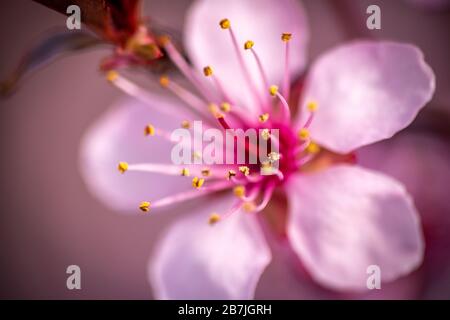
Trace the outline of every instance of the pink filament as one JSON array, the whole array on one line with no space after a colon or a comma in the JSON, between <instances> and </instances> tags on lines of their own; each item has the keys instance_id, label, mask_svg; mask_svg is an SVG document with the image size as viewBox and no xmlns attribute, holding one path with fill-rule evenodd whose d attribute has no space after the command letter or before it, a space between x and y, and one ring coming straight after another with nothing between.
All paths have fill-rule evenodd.
<instances>
[{"instance_id":1,"label":"pink filament","mask_svg":"<svg viewBox=\"0 0 450 320\"><path fill-rule=\"evenodd\" d=\"M137 99L153 108L155 107L155 101L154 97L138 86L127 79L121 76L120 75L117 79L112 82L116 87L120 89L127 94ZM160 108L157 110L168 115L172 115L175 110L171 108ZM188 114L192 117L192 110L189 110Z\"/></svg>"},{"instance_id":2,"label":"pink filament","mask_svg":"<svg viewBox=\"0 0 450 320\"><path fill-rule=\"evenodd\" d=\"M315 154L308 154L304 156L297 161L297 163L296 163L299 168L306 164L310 161L315 157Z\"/></svg>"},{"instance_id":3,"label":"pink filament","mask_svg":"<svg viewBox=\"0 0 450 320\"><path fill-rule=\"evenodd\" d=\"M256 61L261 77L262 78L264 87L267 90L264 92L267 92L268 87L269 89L269 84L267 76L265 72L261 61L258 55L254 49L252 48L251 47L251 51ZM268 93L266 95L267 99L266 100L266 111L268 111L270 100L269 101L270 97Z\"/></svg>"},{"instance_id":4,"label":"pink filament","mask_svg":"<svg viewBox=\"0 0 450 320\"><path fill-rule=\"evenodd\" d=\"M237 40L233 31L231 27L228 29L230 34L233 45L241 68L247 84L254 97L257 99L259 106L262 106L262 102L254 83L253 82L249 72L242 55Z\"/></svg>"},{"instance_id":5,"label":"pink filament","mask_svg":"<svg viewBox=\"0 0 450 320\"><path fill-rule=\"evenodd\" d=\"M278 92L276 92L276 95L279 99L281 103L282 107L282 116L285 121L289 121L291 117L290 109L289 105L284 97Z\"/></svg>"},{"instance_id":6,"label":"pink filament","mask_svg":"<svg viewBox=\"0 0 450 320\"><path fill-rule=\"evenodd\" d=\"M230 126L223 116L222 116L218 118L218 121L220 124L225 130L230 129L232 128Z\"/></svg>"},{"instance_id":7,"label":"pink filament","mask_svg":"<svg viewBox=\"0 0 450 320\"><path fill-rule=\"evenodd\" d=\"M216 192L229 188L233 185L228 181L220 181L198 190L197 189L184 192L162 198L152 203L152 208L158 208L174 204L188 200L198 198Z\"/></svg>"},{"instance_id":8,"label":"pink filament","mask_svg":"<svg viewBox=\"0 0 450 320\"><path fill-rule=\"evenodd\" d=\"M215 76L213 75L212 77L216 87L222 96L225 101L231 104L234 104L233 100L230 97L227 93L219 79Z\"/></svg>"},{"instance_id":9,"label":"pink filament","mask_svg":"<svg viewBox=\"0 0 450 320\"><path fill-rule=\"evenodd\" d=\"M127 171L134 171L143 172L156 173L166 175L170 175L181 176L182 169L188 169L192 176L198 176L202 175L203 167L196 166L192 165L185 165L187 166L179 165L162 164L154 163L139 163L135 164L130 164ZM227 170L223 169L219 170L215 168L213 172L212 170L207 178L222 178L227 174Z\"/></svg>"},{"instance_id":10,"label":"pink filament","mask_svg":"<svg viewBox=\"0 0 450 320\"><path fill-rule=\"evenodd\" d=\"M245 202L250 202L255 200L259 193L260 189L261 188L254 186L250 191L248 196L244 196L240 199Z\"/></svg>"},{"instance_id":11,"label":"pink filament","mask_svg":"<svg viewBox=\"0 0 450 320\"><path fill-rule=\"evenodd\" d=\"M285 50L285 63L284 68L283 87L283 95L287 98L285 99L289 99L290 93L290 81L289 62L289 41L286 41Z\"/></svg>"},{"instance_id":12,"label":"pink filament","mask_svg":"<svg viewBox=\"0 0 450 320\"><path fill-rule=\"evenodd\" d=\"M183 101L188 105L190 106L198 112L200 113L204 113L205 107L207 104L202 100L194 94L184 88L171 80L170 81L167 87L170 91L171 91Z\"/></svg>"},{"instance_id":13,"label":"pink filament","mask_svg":"<svg viewBox=\"0 0 450 320\"><path fill-rule=\"evenodd\" d=\"M266 188L264 192L262 201L261 202L254 210L254 212L259 212L263 210L266 207L270 200L272 196L275 186L275 184L274 183L270 183Z\"/></svg>"},{"instance_id":14,"label":"pink filament","mask_svg":"<svg viewBox=\"0 0 450 320\"><path fill-rule=\"evenodd\" d=\"M227 218L233 214L240 210L243 204L240 200L239 202L236 202L227 212L222 215L222 219L226 219Z\"/></svg>"},{"instance_id":15,"label":"pink filament","mask_svg":"<svg viewBox=\"0 0 450 320\"><path fill-rule=\"evenodd\" d=\"M304 126L302 127L305 128L309 128L309 127L311 124L313 120L315 112L314 114L314 112L310 112L310 113L306 121Z\"/></svg>"},{"instance_id":16,"label":"pink filament","mask_svg":"<svg viewBox=\"0 0 450 320\"><path fill-rule=\"evenodd\" d=\"M210 90L206 89L203 84L197 76L197 75L191 68L186 61L182 56L177 50L171 42L168 42L165 48L166 48L169 57L172 61L189 81L193 84L202 95L209 101L215 101L214 97L210 94Z\"/></svg>"}]
</instances>

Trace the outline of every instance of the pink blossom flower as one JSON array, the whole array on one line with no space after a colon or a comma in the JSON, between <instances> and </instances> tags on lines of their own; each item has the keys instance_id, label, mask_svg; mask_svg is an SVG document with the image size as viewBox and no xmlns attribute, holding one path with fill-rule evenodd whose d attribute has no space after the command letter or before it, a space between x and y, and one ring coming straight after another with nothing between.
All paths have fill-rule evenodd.
<instances>
[{"instance_id":1,"label":"pink blossom flower","mask_svg":"<svg viewBox=\"0 0 450 320\"><path fill-rule=\"evenodd\" d=\"M186 17L184 41L192 65L188 64L169 40L164 38L165 50L195 90L188 90L178 81L162 76L161 84L183 101L185 105L155 91L147 91L114 72L108 76L113 84L140 100L127 103L127 108L116 108L87 134L83 144L83 169L88 186L108 204L125 209L132 205L153 214L170 205L182 205L187 212L176 220L159 242L149 262L149 277L157 298L249 299L253 297L257 283L272 258L266 235L274 224L281 225L293 252L301 261L312 278L325 287L337 290L362 290L366 288L367 266L379 265L382 281L391 281L409 273L421 263L425 251L419 216L411 197L401 183L386 175L358 166L352 154L356 149L390 137L410 124L420 110L431 99L435 86L433 72L425 62L421 51L412 45L390 42L357 41L345 44L326 52L310 66L297 103L291 90L292 78L302 72L305 64L308 33L306 18L301 5L295 0L198 1L193 4ZM211 166L205 175L201 166L178 166L168 163L172 144L168 131L186 120L200 119L222 129L229 127L279 129L279 169L272 175L260 175L259 165L248 165L241 173L237 165ZM288 201L287 215L281 211L271 212L270 216L260 214L277 192L284 192ZM124 160L118 167L126 175L112 174L111 167ZM146 135L155 135L151 145L143 137L141 128L146 128ZM294 117L290 106L298 103L298 112ZM197 198L195 205L185 201ZM142 102L154 108L147 110ZM149 117L155 125L147 123Z\"/></svg>"}]
</instances>

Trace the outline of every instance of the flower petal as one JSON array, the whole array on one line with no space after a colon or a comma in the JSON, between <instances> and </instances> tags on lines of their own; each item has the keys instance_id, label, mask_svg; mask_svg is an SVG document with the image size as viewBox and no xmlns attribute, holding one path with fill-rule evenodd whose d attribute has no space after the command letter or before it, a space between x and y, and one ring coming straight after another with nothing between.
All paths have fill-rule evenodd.
<instances>
[{"instance_id":1,"label":"flower petal","mask_svg":"<svg viewBox=\"0 0 450 320\"><path fill-rule=\"evenodd\" d=\"M292 251L291 247L282 242L270 241L273 254L273 260L264 273L258 285L256 295L256 299L261 300L286 299L291 300L299 300L312 299L316 300L337 299L365 299L417 299L423 283L423 278L420 272L414 272L393 282L383 283L380 290L371 290L367 289L362 291L352 292L331 290L322 286L311 278L307 272L296 254Z\"/></svg>"},{"instance_id":2,"label":"flower petal","mask_svg":"<svg viewBox=\"0 0 450 320\"><path fill-rule=\"evenodd\" d=\"M450 258L448 254L450 246L450 203L448 199L448 181L450 181L450 152L448 141L443 137L433 134L405 132L387 141L362 148L357 151L357 159L360 164L369 168L383 172L401 181L412 195L416 206L420 213L427 246L423 266L421 270L425 277L422 283L422 294L439 299L448 296L448 291L443 290L445 286L442 275L450 272Z\"/></svg>"},{"instance_id":3,"label":"flower petal","mask_svg":"<svg viewBox=\"0 0 450 320\"><path fill-rule=\"evenodd\" d=\"M315 99L319 104L319 109L314 120L311 125L311 136L319 143L336 152L347 153L359 147L390 137L410 124L419 112L432 97L435 87L434 75L430 67L425 63L423 55L420 50L412 45L389 42L356 41L352 43L340 46L324 54L315 62L308 77L304 95L304 102Z\"/></svg>"},{"instance_id":4,"label":"flower petal","mask_svg":"<svg viewBox=\"0 0 450 320\"><path fill-rule=\"evenodd\" d=\"M258 87L265 92L269 89L263 87L260 74L252 54L243 48L245 41L250 40L255 42L254 48L258 54L266 72L270 84L280 85L284 71L284 44L281 40L281 35L284 31L294 34L290 43L290 70L292 74L297 74L304 66L306 59L306 49L309 33L305 14L302 6L298 0L245 0L214 1L208 0L197 0L187 13L184 36L186 49L195 66L199 70L207 65L211 65L215 73L231 97L240 102L249 103L253 101L250 97L249 90L246 84L227 30L222 30L219 26L219 21L225 18L229 19L241 50L251 74Z\"/></svg>"},{"instance_id":5,"label":"flower petal","mask_svg":"<svg viewBox=\"0 0 450 320\"><path fill-rule=\"evenodd\" d=\"M314 174L294 177L288 188L290 211L288 226L288 235L293 248L316 281L327 287L337 289L365 289L368 276L367 268L372 265L380 266L382 281L391 281L409 273L421 263L424 249L423 238L418 215L411 198L401 184L387 176L354 166L340 165Z\"/></svg>"},{"instance_id":6,"label":"flower petal","mask_svg":"<svg viewBox=\"0 0 450 320\"><path fill-rule=\"evenodd\" d=\"M80 161L81 172L88 187L100 200L110 207L122 210L132 209L132 212L140 212L136 209L141 201L153 200L178 191L190 189L190 181L176 176L163 176L151 173L129 172L121 175L117 168L119 162L124 161L130 163L170 163L170 155L173 144L161 137L155 136L147 137L143 134L145 126L151 122L155 127L169 131L179 127L182 120L175 114L171 117L159 114L137 100L127 99L119 102L110 108L85 134L81 142ZM160 108L166 108L176 106L176 102L161 97L157 99L155 95L155 104Z\"/></svg>"},{"instance_id":7,"label":"flower petal","mask_svg":"<svg viewBox=\"0 0 450 320\"><path fill-rule=\"evenodd\" d=\"M157 250L150 260L149 275L156 297L160 299L249 299L253 298L257 283L262 273L271 260L271 253L255 216L240 212L236 213L212 226L208 224L208 216L211 211L202 210L204 212L185 217L170 227L166 234L157 245ZM227 201L219 203L217 199L211 200L207 209L212 210L219 210L231 202L230 198L226 197Z\"/></svg>"},{"instance_id":8,"label":"flower petal","mask_svg":"<svg viewBox=\"0 0 450 320\"><path fill-rule=\"evenodd\" d=\"M359 165L382 172L400 181L414 198L415 203L420 213L424 226L430 228L430 236L450 236L447 231L450 226L450 203L447 199L448 192L447 187L450 180L450 149L447 141L435 135L422 133L405 132L387 141L359 149L356 153Z\"/></svg>"}]
</instances>

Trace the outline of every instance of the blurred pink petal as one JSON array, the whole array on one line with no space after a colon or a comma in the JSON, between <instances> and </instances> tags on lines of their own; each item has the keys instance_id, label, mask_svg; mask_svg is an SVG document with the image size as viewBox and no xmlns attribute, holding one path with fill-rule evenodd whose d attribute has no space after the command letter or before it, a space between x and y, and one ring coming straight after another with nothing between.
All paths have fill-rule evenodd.
<instances>
[{"instance_id":1,"label":"blurred pink petal","mask_svg":"<svg viewBox=\"0 0 450 320\"><path fill-rule=\"evenodd\" d=\"M364 1L344 0L341 7L342 11L336 10L336 14L347 17L340 24L350 30L352 35L360 37L369 37L375 40L392 39L396 41L414 44L422 50L428 63L435 73L437 86L432 100L426 108L428 116L434 111L442 111L448 114L450 110L450 76L448 65L448 59L450 52L450 43L447 39L450 28L450 0L418 0L384 1L380 5L382 12L382 28L378 30L368 30L364 22L367 17L366 10L368 3Z\"/></svg>"},{"instance_id":2,"label":"blurred pink petal","mask_svg":"<svg viewBox=\"0 0 450 320\"><path fill-rule=\"evenodd\" d=\"M448 199L448 183L450 179L450 151L447 141L436 136L428 134L410 133L405 133L391 140L361 149L357 151L358 161L361 165L381 171L394 177L403 183L414 198L416 206L421 216L427 245L423 266L425 294L429 297L440 298L450 298L450 292L442 281L446 274L450 274L450 260L448 256L448 249L450 245L450 235L448 231L450 227L450 203Z\"/></svg>"},{"instance_id":3,"label":"blurred pink petal","mask_svg":"<svg viewBox=\"0 0 450 320\"><path fill-rule=\"evenodd\" d=\"M336 291L325 287L314 281L305 269L300 259L291 249L287 244L273 241L271 244L273 259L272 263L269 265L259 283L256 295L256 299L355 299L417 299L422 285L422 276L420 272L415 272L391 282L382 283L381 289L368 290L367 288L357 292Z\"/></svg>"},{"instance_id":4,"label":"blurred pink petal","mask_svg":"<svg viewBox=\"0 0 450 320\"><path fill-rule=\"evenodd\" d=\"M311 136L320 144L336 152L347 153L359 147L384 139L389 138L412 122L420 110L431 98L435 88L434 75L431 69L424 61L423 55L419 49L411 45L389 42L356 41L349 44L345 44L325 53L314 64L308 77L304 97L304 101L315 100L319 102L319 109L311 126Z\"/></svg>"},{"instance_id":5,"label":"blurred pink petal","mask_svg":"<svg viewBox=\"0 0 450 320\"><path fill-rule=\"evenodd\" d=\"M313 278L324 286L336 289L366 289L367 267L375 264L381 268L381 280L392 281L414 270L422 260L424 247L419 218L411 198L402 185L387 176L354 166L340 165L314 174L293 178L288 188L288 195L290 203L290 215L288 223L288 235L294 250L298 255Z\"/></svg>"},{"instance_id":6,"label":"blurred pink petal","mask_svg":"<svg viewBox=\"0 0 450 320\"><path fill-rule=\"evenodd\" d=\"M448 190L446 188L450 179L450 148L444 140L429 134L405 133L391 140L363 148L357 151L358 164L385 173L401 181L413 196L422 218L422 222L427 225L439 228L450 224L450 203L447 199ZM439 232L444 234L444 229Z\"/></svg>"},{"instance_id":7,"label":"blurred pink petal","mask_svg":"<svg viewBox=\"0 0 450 320\"><path fill-rule=\"evenodd\" d=\"M243 50L244 41L251 40L255 42L255 49L264 67L270 84L281 85L282 78L284 73L284 50L285 46L280 37L283 32L288 32L294 34L290 43L290 73L296 76L303 68L306 61L306 51L309 38L309 31L304 10L300 2L295 0L249 0L243 1L239 0L219 1L201 0L195 2L187 13L184 36L186 50L194 65L199 70L207 65L211 65L215 73L231 96L237 101L242 101L246 104L252 102L247 84L242 74L242 69L239 65L228 31L219 28L219 21L225 18L229 19L242 54L250 71L251 77L257 84L262 92L267 92L268 88L263 88L261 77L254 59L251 53Z\"/></svg>"},{"instance_id":8,"label":"blurred pink petal","mask_svg":"<svg viewBox=\"0 0 450 320\"><path fill-rule=\"evenodd\" d=\"M118 162L125 161L131 163L171 163L170 155L173 144L168 141L156 136L148 137L144 135L144 129L147 124L154 123L159 128L170 131L180 126L181 121L176 113L171 117L156 112L148 106L134 99L123 100L112 107L90 128L86 132L81 143L81 151L80 168L87 186L103 203L112 208L122 210L131 210L136 213L136 205L145 200L159 198L180 191L190 189L190 181L180 181L179 177L173 176L166 176L162 179L160 175L151 173L127 172L121 175L117 168ZM167 98L154 99L158 108L168 108L177 103Z\"/></svg>"},{"instance_id":9,"label":"blurred pink petal","mask_svg":"<svg viewBox=\"0 0 450 320\"><path fill-rule=\"evenodd\" d=\"M271 253L255 215L237 212L222 222L212 226L208 224L208 217L211 212L226 209L232 199L228 196L208 202L204 202L204 206L197 213L186 216L171 225L165 236L160 241L155 252L150 259L149 275L156 297L160 299L252 299L258 282L262 273L271 260Z\"/></svg>"}]
</instances>

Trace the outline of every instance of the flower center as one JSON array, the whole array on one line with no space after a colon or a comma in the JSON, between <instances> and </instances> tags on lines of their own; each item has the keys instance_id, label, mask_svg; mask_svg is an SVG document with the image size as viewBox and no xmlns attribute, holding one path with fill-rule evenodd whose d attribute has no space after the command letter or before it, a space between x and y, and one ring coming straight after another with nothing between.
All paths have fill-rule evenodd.
<instances>
[{"instance_id":1,"label":"flower center","mask_svg":"<svg viewBox=\"0 0 450 320\"><path fill-rule=\"evenodd\" d=\"M224 18L219 24L222 29L228 31L246 86L256 104L246 106L233 99L215 73L212 66L204 66L202 75L211 82L206 82L187 62L167 36L161 37L159 41L172 62L193 86L197 93L191 92L165 75L160 77L160 84L181 99L187 106L186 110L191 118L182 122L181 127L186 130L192 130L191 125L193 119L201 119L208 127L219 128L225 132L234 129L248 130L252 129L258 131L258 141L251 141L234 139L233 151L240 148L245 150L245 161L203 167L198 165L196 160L201 160L203 150L193 150L192 157L193 164L185 165L137 164L119 163L118 169L122 173L129 171L142 171L191 177L193 190L169 196L152 202L145 200L139 206L143 212L147 212L152 208L157 208L231 188L237 200L226 213L212 213L209 222L213 224L242 209L249 212L260 212L266 207L276 187L284 183L293 173L297 172L318 155L320 148L310 139L309 128L318 104L314 102L308 102L306 120L299 132L294 132L291 125L291 110L288 103L290 94L289 43L292 37L291 33L283 33L280 38L284 44L284 73L281 92L277 86L269 84L263 65L251 39L247 41L240 47L229 20ZM151 98L145 91L112 70L106 77L119 88L141 100L148 102ZM265 88L264 92L259 91L250 73L242 52L248 52L252 55ZM144 130L145 136L157 136L173 142L171 134L148 124ZM253 153L260 155L257 162L247 161ZM264 144L270 147L261 151Z\"/></svg>"}]
</instances>

